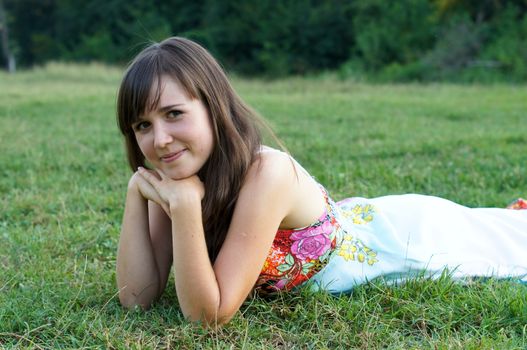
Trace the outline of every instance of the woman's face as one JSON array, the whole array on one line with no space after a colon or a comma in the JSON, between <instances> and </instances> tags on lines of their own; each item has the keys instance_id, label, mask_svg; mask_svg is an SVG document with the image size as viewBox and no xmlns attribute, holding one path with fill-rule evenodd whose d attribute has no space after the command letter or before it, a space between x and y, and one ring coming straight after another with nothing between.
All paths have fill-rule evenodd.
<instances>
[{"instance_id":1,"label":"woman's face","mask_svg":"<svg viewBox=\"0 0 527 350\"><path fill-rule=\"evenodd\" d=\"M159 101L154 110L147 111L132 125L138 145L146 159L153 167L161 170L172 179L183 179L196 174L209 158L214 146L214 137L211 123L207 109L199 99L191 99L176 81L164 75L161 79L161 92ZM154 82L153 89L158 86Z\"/></svg>"}]
</instances>

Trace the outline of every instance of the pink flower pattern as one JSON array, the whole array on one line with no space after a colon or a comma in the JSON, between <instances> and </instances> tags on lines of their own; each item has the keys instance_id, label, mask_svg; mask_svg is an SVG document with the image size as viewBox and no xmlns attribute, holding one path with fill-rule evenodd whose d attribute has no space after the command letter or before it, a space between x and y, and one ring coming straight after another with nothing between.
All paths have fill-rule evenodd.
<instances>
[{"instance_id":1,"label":"pink flower pattern","mask_svg":"<svg viewBox=\"0 0 527 350\"><path fill-rule=\"evenodd\" d=\"M333 231L329 221L323 221L320 226L309 227L305 230L297 231L291 234L290 238L293 242L291 249L291 253L297 258L303 261L318 259L326 253L331 246L331 241L327 232Z\"/></svg>"},{"instance_id":2,"label":"pink flower pattern","mask_svg":"<svg viewBox=\"0 0 527 350\"><path fill-rule=\"evenodd\" d=\"M336 219L334 204L328 197L326 191L322 188L326 204L326 211L317 221L310 226L298 229L284 230L278 230L255 287L260 294L270 294L282 290L289 290L307 281L312 276L321 270L328 262L337 245L337 231L341 227Z\"/></svg>"}]
</instances>

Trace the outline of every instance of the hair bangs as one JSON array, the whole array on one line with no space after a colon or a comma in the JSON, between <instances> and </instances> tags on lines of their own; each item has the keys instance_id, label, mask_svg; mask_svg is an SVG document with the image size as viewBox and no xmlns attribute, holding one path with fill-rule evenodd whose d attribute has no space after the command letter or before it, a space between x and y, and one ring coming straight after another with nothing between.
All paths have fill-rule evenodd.
<instances>
[{"instance_id":1,"label":"hair bangs","mask_svg":"<svg viewBox=\"0 0 527 350\"><path fill-rule=\"evenodd\" d=\"M159 69L159 63L155 55L148 55L146 51L144 56L138 57L130 66L123 79L119 90L118 99L118 117L120 130L124 134L132 133L132 125L149 109L159 101L160 89L159 83L154 97L150 97L153 84L157 81L160 74Z\"/></svg>"},{"instance_id":2,"label":"hair bangs","mask_svg":"<svg viewBox=\"0 0 527 350\"><path fill-rule=\"evenodd\" d=\"M164 76L174 80L184 91L190 99L199 99L200 95L195 76L191 76L192 69L184 59L181 59L183 52L173 52L174 48L167 46L161 46L160 50L159 61L158 90L155 95L157 100L153 107L156 107L161 93L161 87L160 78Z\"/></svg>"}]
</instances>

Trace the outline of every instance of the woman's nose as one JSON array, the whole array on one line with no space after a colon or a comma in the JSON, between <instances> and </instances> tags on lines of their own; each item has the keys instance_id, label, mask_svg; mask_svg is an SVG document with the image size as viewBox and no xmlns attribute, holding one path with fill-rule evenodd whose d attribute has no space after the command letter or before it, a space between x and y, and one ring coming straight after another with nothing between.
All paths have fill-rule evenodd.
<instances>
[{"instance_id":1,"label":"woman's nose","mask_svg":"<svg viewBox=\"0 0 527 350\"><path fill-rule=\"evenodd\" d=\"M154 128L154 146L157 148L163 148L165 147L173 141L173 139L169 131L166 127L161 124L162 125L155 125Z\"/></svg>"}]
</instances>

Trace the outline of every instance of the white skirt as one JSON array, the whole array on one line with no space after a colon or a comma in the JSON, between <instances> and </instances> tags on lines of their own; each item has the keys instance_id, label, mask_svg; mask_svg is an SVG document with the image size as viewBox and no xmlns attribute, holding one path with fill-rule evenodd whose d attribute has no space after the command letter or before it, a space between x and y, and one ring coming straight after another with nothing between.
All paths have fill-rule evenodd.
<instances>
[{"instance_id":1,"label":"white skirt","mask_svg":"<svg viewBox=\"0 0 527 350\"><path fill-rule=\"evenodd\" d=\"M314 289L324 289L332 293L340 293L347 292L357 285L381 276L390 281L399 281L424 273L432 278L437 277L446 269L452 278L480 277L513 278L525 283L527 279L527 210L514 210L495 208L468 208L447 200L431 196L408 194L387 196L371 199L353 197L336 203L337 218L342 228L338 233L337 251L332 255L328 265L312 278Z\"/></svg>"}]
</instances>

